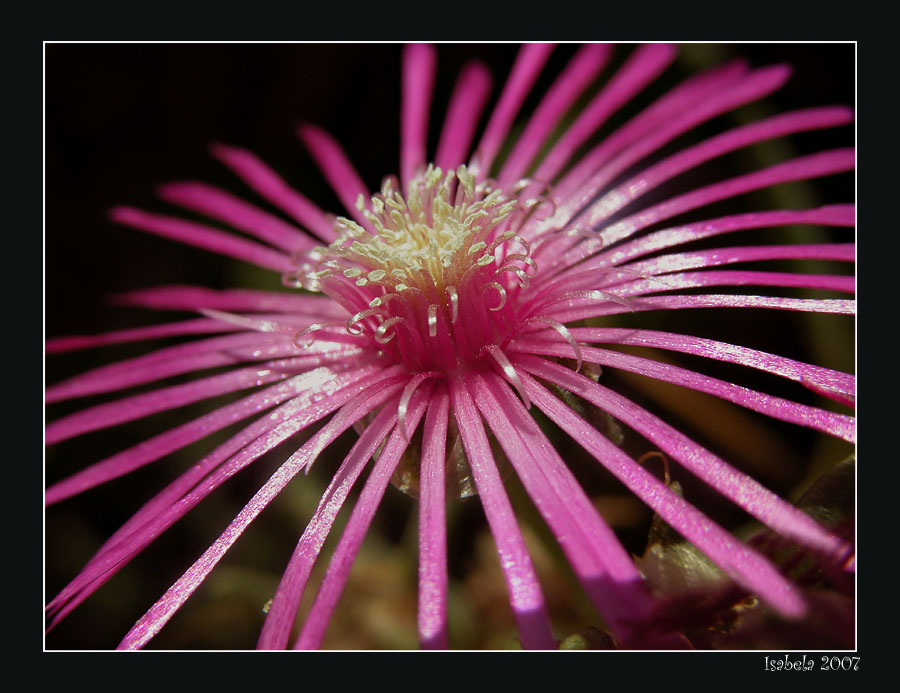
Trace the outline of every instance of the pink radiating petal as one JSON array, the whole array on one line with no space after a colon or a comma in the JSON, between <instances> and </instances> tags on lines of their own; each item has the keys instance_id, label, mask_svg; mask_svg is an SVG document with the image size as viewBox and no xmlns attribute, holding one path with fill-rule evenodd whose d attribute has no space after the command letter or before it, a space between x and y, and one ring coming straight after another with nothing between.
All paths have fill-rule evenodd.
<instances>
[{"instance_id":1,"label":"pink radiating petal","mask_svg":"<svg viewBox=\"0 0 900 693\"><path fill-rule=\"evenodd\" d=\"M800 591L780 574L775 566L752 549L742 544L684 500L618 448L531 378L524 376L530 393L538 397L537 406L599 461L634 493L646 503L680 534L693 543L730 576L789 617L800 617L806 610L806 605Z\"/></svg>"},{"instance_id":2,"label":"pink radiating petal","mask_svg":"<svg viewBox=\"0 0 900 693\"><path fill-rule=\"evenodd\" d=\"M817 289L849 293L855 293L855 277L842 275L823 275L750 271L721 270L707 270L699 272L668 274L659 277L625 283L616 287L615 292L625 298L650 293L702 287L725 286L767 286Z\"/></svg>"},{"instance_id":3,"label":"pink radiating petal","mask_svg":"<svg viewBox=\"0 0 900 693\"><path fill-rule=\"evenodd\" d=\"M297 128L298 135L310 152L325 177L352 218L367 229L372 227L356 206L360 194L367 205L369 205L369 193L367 187L351 164L339 143L322 129L310 124L302 124Z\"/></svg>"},{"instance_id":4,"label":"pink radiating petal","mask_svg":"<svg viewBox=\"0 0 900 693\"><path fill-rule=\"evenodd\" d=\"M324 371L314 371L297 376L251 395L149 439L88 467L48 488L45 494L45 503L49 505L121 476L187 445L203 438L214 432L256 413L275 406L313 386L322 388ZM342 377L345 383L372 373L376 367L363 365L358 369L348 369Z\"/></svg>"},{"instance_id":5,"label":"pink radiating petal","mask_svg":"<svg viewBox=\"0 0 900 693\"><path fill-rule=\"evenodd\" d=\"M843 227L855 226L855 206L850 204L829 206L807 210L780 210L733 215L660 230L604 249L600 239L592 238L587 240L575 239L572 249L540 260L541 274L534 282L535 287L555 279L561 271L578 264L578 269L607 268L653 252L710 237L745 230L801 224L812 224Z\"/></svg>"},{"instance_id":6,"label":"pink radiating petal","mask_svg":"<svg viewBox=\"0 0 900 693\"><path fill-rule=\"evenodd\" d=\"M215 143L211 148L212 154L230 168L254 190L264 198L282 210L325 242L330 243L337 237L333 225L322 210L288 185L283 179L252 153L246 150Z\"/></svg>"},{"instance_id":7,"label":"pink radiating petal","mask_svg":"<svg viewBox=\"0 0 900 693\"><path fill-rule=\"evenodd\" d=\"M598 235L601 246L610 245L650 225L713 202L734 197L755 190L787 182L814 178L852 170L855 166L855 150L846 148L822 152L781 163L762 170L709 185L660 203L604 228ZM605 208L592 209L589 224L594 225L594 218L600 221L606 218Z\"/></svg>"},{"instance_id":8,"label":"pink radiating petal","mask_svg":"<svg viewBox=\"0 0 900 693\"><path fill-rule=\"evenodd\" d=\"M799 132L829 128L851 122L853 118L852 110L841 107L832 107L807 110L783 114L736 128L681 151L646 169L630 179L617 186L591 207L591 225L595 225L603 218L611 216L647 192L656 188L669 179L700 164L728 153L760 142Z\"/></svg>"},{"instance_id":9,"label":"pink radiating petal","mask_svg":"<svg viewBox=\"0 0 900 693\"><path fill-rule=\"evenodd\" d=\"M368 411L363 407L357 410L357 417L345 416L339 426L328 425L316 433L310 440L285 462L259 490L223 533L188 570L133 627L120 644L118 649L140 649L157 633L197 588L246 528L258 515L283 489L293 477L312 462L317 454ZM393 368L385 371L394 379ZM389 392L395 390L395 385Z\"/></svg>"},{"instance_id":10,"label":"pink radiating petal","mask_svg":"<svg viewBox=\"0 0 900 693\"><path fill-rule=\"evenodd\" d=\"M148 213L131 207L117 207L110 211L110 216L113 221L183 243L201 248L281 273L291 271L294 267L287 254L248 240L196 223L172 217Z\"/></svg>"},{"instance_id":11,"label":"pink radiating petal","mask_svg":"<svg viewBox=\"0 0 900 693\"><path fill-rule=\"evenodd\" d=\"M150 500L109 539L79 574L48 606L51 612L57 611L54 625L109 579L126 563L209 494L239 471L310 424L324 417L367 388L382 388L385 381L383 369L369 369L370 376L360 372L335 375L328 389L333 389L333 394L323 397L319 389L311 388L279 407L268 415L255 421L217 448ZM396 377L395 372L388 377Z\"/></svg>"},{"instance_id":12,"label":"pink radiating petal","mask_svg":"<svg viewBox=\"0 0 900 693\"><path fill-rule=\"evenodd\" d=\"M226 223L237 229L254 236L290 254L316 245L313 239L287 223L218 188L200 182L175 182L158 187L158 194L164 200L187 208Z\"/></svg>"},{"instance_id":13,"label":"pink radiating petal","mask_svg":"<svg viewBox=\"0 0 900 693\"><path fill-rule=\"evenodd\" d=\"M390 401L366 427L331 480L295 549L274 596L257 645L258 649L284 649L288 647L290 634L309 576L327 537L350 491L372 456L396 424L396 405Z\"/></svg>"},{"instance_id":14,"label":"pink radiating petal","mask_svg":"<svg viewBox=\"0 0 900 693\"><path fill-rule=\"evenodd\" d=\"M570 305L582 307L554 310L553 314L559 321L568 322L594 317L606 316L628 312L641 312L645 311L710 308L759 308L835 314L856 315L856 300L834 299L801 299L761 296L739 295L705 295L635 297L628 299L629 306L625 307L610 301L609 298L598 297L596 304L592 305L585 301L572 301Z\"/></svg>"},{"instance_id":15,"label":"pink radiating petal","mask_svg":"<svg viewBox=\"0 0 900 693\"><path fill-rule=\"evenodd\" d=\"M472 377L473 392L479 409L516 471L531 498L558 541L592 601L618 638L626 645L650 647L650 642L635 642L635 630L643 619L651 615L653 602L631 558L599 515L579 484L531 417L505 385L494 380L488 386L481 377Z\"/></svg>"},{"instance_id":16,"label":"pink radiating petal","mask_svg":"<svg viewBox=\"0 0 900 693\"><path fill-rule=\"evenodd\" d=\"M678 271L724 265L734 263L767 260L794 260L809 259L842 261L851 262L855 260L855 243L828 243L820 244L733 247L727 247L705 250L663 255L647 260L619 266L624 270L646 276Z\"/></svg>"},{"instance_id":17,"label":"pink radiating petal","mask_svg":"<svg viewBox=\"0 0 900 693\"><path fill-rule=\"evenodd\" d=\"M480 416L468 391L468 383L464 381L451 381L450 391L454 414L487 520L496 543L514 614L523 646L528 649L556 649L557 643L553 637L542 593L513 511L502 484Z\"/></svg>"},{"instance_id":18,"label":"pink radiating petal","mask_svg":"<svg viewBox=\"0 0 900 693\"><path fill-rule=\"evenodd\" d=\"M330 298L319 295L301 295L244 289L218 290L197 286L176 285L156 287L115 295L115 304L139 306L161 310L186 310L195 311L202 308L226 311L269 312L283 312L319 318L345 318L349 317L344 309Z\"/></svg>"},{"instance_id":19,"label":"pink radiating petal","mask_svg":"<svg viewBox=\"0 0 900 693\"><path fill-rule=\"evenodd\" d=\"M488 176L495 157L508 134L515 117L553 49L554 44L525 44L520 49L513 67L476 150L471 159L469 169L480 180Z\"/></svg>"},{"instance_id":20,"label":"pink radiating petal","mask_svg":"<svg viewBox=\"0 0 900 693\"><path fill-rule=\"evenodd\" d=\"M420 169L424 170L427 159L427 150L428 118L436 67L436 55L433 47L426 44L410 44L404 47L402 75L401 136L401 145L400 166L402 190L406 190L409 183Z\"/></svg>"},{"instance_id":21,"label":"pink radiating petal","mask_svg":"<svg viewBox=\"0 0 900 693\"><path fill-rule=\"evenodd\" d=\"M699 478L774 530L828 555L839 555L845 548L843 542L816 523L812 518L769 491L751 477L736 470L677 430L619 394L558 364L524 354L517 361L523 369L536 376L559 385L607 412L645 437Z\"/></svg>"},{"instance_id":22,"label":"pink radiating petal","mask_svg":"<svg viewBox=\"0 0 900 693\"><path fill-rule=\"evenodd\" d=\"M283 335L261 336L257 335L255 340L247 339L235 340L220 347L205 347L198 342L191 345L199 347L195 350L184 349L180 355L172 348L173 355L169 360L163 357L153 358L149 355L114 363L108 366L101 367L52 386L46 390L46 402L54 402L64 399L114 391L186 373L190 373L221 366L232 366L248 361L281 356L291 356L299 351L290 338ZM165 349L154 354L171 350ZM242 334L234 337L246 337Z\"/></svg>"},{"instance_id":23,"label":"pink radiating petal","mask_svg":"<svg viewBox=\"0 0 900 693\"><path fill-rule=\"evenodd\" d=\"M219 321L203 318L138 328L121 330L98 335L85 335L69 336L51 339L46 342L45 349L46 353L51 354L128 342L162 338L176 336L236 331L234 326L225 324Z\"/></svg>"},{"instance_id":24,"label":"pink radiating petal","mask_svg":"<svg viewBox=\"0 0 900 693\"><path fill-rule=\"evenodd\" d=\"M470 63L462 72L452 95L443 127L434 163L444 171L453 170L463 163L471 145L472 139L491 87L491 76L487 68L478 63Z\"/></svg>"},{"instance_id":25,"label":"pink radiating petal","mask_svg":"<svg viewBox=\"0 0 900 693\"><path fill-rule=\"evenodd\" d=\"M676 51L673 46L666 44L648 44L639 47L634 51L625 64L581 113L572 125L551 149L534 174L535 179L543 181L551 181L563 167L581 144L589 137L614 113L623 105L627 103L669 65L675 57Z\"/></svg>"},{"instance_id":26,"label":"pink radiating petal","mask_svg":"<svg viewBox=\"0 0 900 693\"><path fill-rule=\"evenodd\" d=\"M226 393L233 392L281 380L307 369L308 359L283 359L152 391L101 404L67 415L48 424L45 429L45 443L49 445L92 431L109 427Z\"/></svg>"},{"instance_id":27,"label":"pink radiating petal","mask_svg":"<svg viewBox=\"0 0 900 693\"><path fill-rule=\"evenodd\" d=\"M606 44L589 44L581 47L545 95L529 121L524 131L504 164L498 177L501 186L507 185L524 176L530 164L547 137L568 109L601 71L605 65L610 55L610 46Z\"/></svg>"},{"instance_id":28,"label":"pink radiating petal","mask_svg":"<svg viewBox=\"0 0 900 693\"><path fill-rule=\"evenodd\" d=\"M571 333L576 340L598 343L611 343L659 348L709 358L714 360L743 365L787 378L811 388L814 383L823 389L848 395L855 393L855 376L810 364L800 362L773 354L726 343L687 335L645 330L621 328L572 328Z\"/></svg>"},{"instance_id":29,"label":"pink radiating petal","mask_svg":"<svg viewBox=\"0 0 900 693\"><path fill-rule=\"evenodd\" d=\"M583 346L581 350L584 361L604 366L618 368L647 377L707 393L776 419L807 427L853 442L856 438L856 423L855 418L798 403L743 387L669 364L660 363L652 360L612 351ZM532 341L517 344L517 350L568 358L571 352L566 344Z\"/></svg>"},{"instance_id":30,"label":"pink radiating petal","mask_svg":"<svg viewBox=\"0 0 900 693\"><path fill-rule=\"evenodd\" d=\"M338 544L329 562L325 576L301 631L294 645L294 649L315 649L319 647L331 616L348 578L351 567L401 456L408 445L400 431L395 428L384 448L379 454L362 490ZM413 429L418 426L433 385L429 383L414 396L410 406L409 417Z\"/></svg>"},{"instance_id":31,"label":"pink radiating petal","mask_svg":"<svg viewBox=\"0 0 900 693\"><path fill-rule=\"evenodd\" d=\"M449 410L449 397L444 386L439 386L432 396L425 422L422 447L419 490L418 633L421 649L446 649L448 645L447 595L448 589L445 476L447 434Z\"/></svg>"},{"instance_id":32,"label":"pink radiating petal","mask_svg":"<svg viewBox=\"0 0 900 693\"><path fill-rule=\"evenodd\" d=\"M586 194L596 171L613 160L634 162L652 151L661 130L670 128L672 123L691 113L697 113L699 103L703 104L730 87L747 73L746 63L738 60L694 76L680 83L602 141L580 159L562 179L553 187L560 199L571 202L574 207L566 212L569 216L581 203L582 195Z\"/></svg>"},{"instance_id":33,"label":"pink radiating petal","mask_svg":"<svg viewBox=\"0 0 900 693\"><path fill-rule=\"evenodd\" d=\"M597 265L620 264L626 261L655 251L714 236L744 230L805 224L841 227L853 227L855 223L855 205L849 204L828 206L807 210L777 210L735 215L657 231L600 252L596 257Z\"/></svg>"}]
</instances>

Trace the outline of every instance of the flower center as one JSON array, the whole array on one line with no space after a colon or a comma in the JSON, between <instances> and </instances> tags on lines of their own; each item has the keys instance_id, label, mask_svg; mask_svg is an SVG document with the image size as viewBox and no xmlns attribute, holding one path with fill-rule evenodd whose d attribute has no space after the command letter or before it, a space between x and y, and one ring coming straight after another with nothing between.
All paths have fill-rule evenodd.
<instances>
[{"instance_id":1,"label":"flower center","mask_svg":"<svg viewBox=\"0 0 900 693\"><path fill-rule=\"evenodd\" d=\"M414 371L433 370L449 373L480 357L490 345L502 345L516 324L515 306L517 293L528 286L528 273L537 271L529 244L515 232L542 201L538 199L524 202L493 187L489 181L477 184L465 166L446 173L431 164L425 172L410 183L405 199L395 188L395 182L389 179L367 208L361 195L357 204L362 224L341 217L336 222L338 237L331 245L314 249L298 259L298 270L285 279L308 290L324 292L344 306L352 316L345 329L353 335L370 334L383 351Z\"/></svg>"}]
</instances>

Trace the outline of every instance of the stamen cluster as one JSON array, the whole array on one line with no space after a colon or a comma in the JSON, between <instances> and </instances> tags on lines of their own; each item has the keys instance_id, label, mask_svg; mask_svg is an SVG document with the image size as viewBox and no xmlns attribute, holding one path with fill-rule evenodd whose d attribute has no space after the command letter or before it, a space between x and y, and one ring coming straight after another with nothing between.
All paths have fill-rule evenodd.
<instances>
[{"instance_id":1,"label":"stamen cluster","mask_svg":"<svg viewBox=\"0 0 900 693\"><path fill-rule=\"evenodd\" d=\"M360 223L341 217L335 222L339 236L330 246L316 248L298 259L298 271L285 279L306 289L325 293L343 305L351 315L345 329L353 335L369 334L385 351L412 370L451 372L482 356L485 350L502 343L516 324L509 298L528 284L528 272L537 270L529 244L514 231L539 201L523 202L485 182L477 184L465 165L446 173L431 164L425 172L410 182L405 199L396 188L395 178L386 180L380 193L373 196L368 207L361 195L357 203Z\"/></svg>"}]
</instances>

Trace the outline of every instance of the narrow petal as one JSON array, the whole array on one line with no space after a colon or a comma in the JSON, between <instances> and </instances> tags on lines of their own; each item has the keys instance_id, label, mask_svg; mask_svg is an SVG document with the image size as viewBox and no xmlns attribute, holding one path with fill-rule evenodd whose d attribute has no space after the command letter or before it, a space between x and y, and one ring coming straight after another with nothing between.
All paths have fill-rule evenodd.
<instances>
[{"instance_id":1,"label":"narrow petal","mask_svg":"<svg viewBox=\"0 0 900 693\"><path fill-rule=\"evenodd\" d=\"M591 83L604 67L610 55L610 46L606 44L589 44L582 47L573 58L542 99L502 168L497 180L502 186L507 185L524 176L541 146L565 113L578 97Z\"/></svg>"},{"instance_id":2,"label":"narrow petal","mask_svg":"<svg viewBox=\"0 0 900 693\"><path fill-rule=\"evenodd\" d=\"M599 240L590 236L563 255L540 260L541 278L535 283L550 281L562 270L580 263L580 269L605 268L660 250L702 239L743 230L804 224L810 224L852 228L855 224L855 204L829 206L807 210L779 210L733 215L661 230L614 245L608 249L604 248Z\"/></svg>"},{"instance_id":3,"label":"narrow petal","mask_svg":"<svg viewBox=\"0 0 900 693\"><path fill-rule=\"evenodd\" d=\"M821 431L854 443L857 435L855 418L798 403L743 387L672 365L617 352L583 346L581 350L584 361L604 366L621 369L654 379L675 384L712 395L774 418ZM519 350L567 358L571 355L568 345L532 341L516 345Z\"/></svg>"},{"instance_id":4,"label":"narrow petal","mask_svg":"<svg viewBox=\"0 0 900 693\"><path fill-rule=\"evenodd\" d=\"M265 212L226 192L204 183L192 182L181 182L163 185L158 190L160 197L168 202L187 208L226 223L234 228L254 236L290 254L303 249L309 249L315 245L314 240L291 225L272 215Z\"/></svg>"},{"instance_id":5,"label":"narrow petal","mask_svg":"<svg viewBox=\"0 0 900 693\"><path fill-rule=\"evenodd\" d=\"M474 134L491 87L491 76L487 68L478 63L471 63L465 67L459 78L451 98L435 158L435 164L444 171L453 170L463 163L471 145Z\"/></svg>"},{"instance_id":6,"label":"narrow petal","mask_svg":"<svg viewBox=\"0 0 900 693\"><path fill-rule=\"evenodd\" d=\"M651 207L604 228L598 235L600 244L606 247L650 225L690 210L752 191L791 181L810 179L851 170L855 167L855 153L853 149L836 149L790 160L753 173L740 176L703 187ZM589 224L599 223L607 217L606 208L596 207L591 210Z\"/></svg>"},{"instance_id":7,"label":"narrow petal","mask_svg":"<svg viewBox=\"0 0 900 693\"><path fill-rule=\"evenodd\" d=\"M293 649L314 649L320 647L328 622L346 583L351 567L401 456L409 445L399 430L395 428L383 450L379 454L363 488L329 564L318 593L295 644ZM433 385L429 383L417 392L410 404L409 417L412 429L416 427L422 415Z\"/></svg>"},{"instance_id":8,"label":"narrow petal","mask_svg":"<svg viewBox=\"0 0 900 693\"><path fill-rule=\"evenodd\" d=\"M218 341L214 345L193 343L194 349L183 349L180 354L173 349L171 359L159 358L154 354L118 362L98 368L52 386L46 390L46 402L54 402L64 399L114 391L151 382L176 375L201 371L205 369L223 366L233 366L248 360L254 360L253 353L262 357L295 355L299 350L286 335L273 335L271 339L262 338L258 335L233 335L242 338L223 343Z\"/></svg>"},{"instance_id":9,"label":"narrow petal","mask_svg":"<svg viewBox=\"0 0 900 693\"><path fill-rule=\"evenodd\" d=\"M422 446L419 507L418 630L421 649L446 649L448 645L447 595L448 589L445 476L446 448L449 408L449 398L445 388L439 387L432 397L426 417Z\"/></svg>"},{"instance_id":10,"label":"narrow petal","mask_svg":"<svg viewBox=\"0 0 900 693\"><path fill-rule=\"evenodd\" d=\"M532 418L506 387L494 380L489 386L481 376L473 379L476 403L542 516L552 531L591 599L617 637L626 645L648 647L648 642L635 643L636 631L642 619L651 616L653 602L632 559L600 516L576 480Z\"/></svg>"},{"instance_id":11,"label":"narrow petal","mask_svg":"<svg viewBox=\"0 0 900 693\"><path fill-rule=\"evenodd\" d=\"M212 154L230 168L255 191L327 243L331 242L337 237L334 228L324 212L304 196L293 189L277 174L250 151L215 143L211 148Z\"/></svg>"},{"instance_id":12,"label":"narrow petal","mask_svg":"<svg viewBox=\"0 0 900 693\"><path fill-rule=\"evenodd\" d=\"M138 306L162 310L176 310L195 311L201 309L210 309L234 312L284 312L296 315L306 315L312 318L348 318L346 312L334 300L318 295L301 295L244 289L216 290L198 286L162 286L119 294L115 298L116 304Z\"/></svg>"},{"instance_id":13,"label":"narrow petal","mask_svg":"<svg viewBox=\"0 0 900 693\"><path fill-rule=\"evenodd\" d=\"M676 49L671 44L646 44L635 49L625 64L581 113L543 160L533 176L536 180L551 181L585 140L595 133L604 122L623 105L627 103L666 68L676 56Z\"/></svg>"},{"instance_id":14,"label":"narrow petal","mask_svg":"<svg viewBox=\"0 0 900 693\"><path fill-rule=\"evenodd\" d=\"M705 103L734 84L746 74L747 68L743 61L737 60L696 75L680 83L598 144L575 163L559 182L553 188L561 200L571 200L576 208L582 205L580 201L595 172L614 158L618 160L630 159L632 164L651 151L647 144L653 140L660 129L667 128L685 114L696 112L699 105ZM574 208L566 211L566 219L574 212Z\"/></svg>"},{"instance_id":15,"label":"narrow petal","mask_svg":"<svg viewBox=\"0 0 900 693\"><path fill-rule=\"evenodd\" d=\"M770 94L784 84L790 72L786 66L775 66L758 70L745 75L740 72L723 72L720 78L704 81L704 87L719 87L712 89L706 88L696 94L699 100L693 102L689 108L674 113L658 127L644 137L634 142L609 161L598 161L601 167L590 171L579 181L568 175L565 183L578 184L578 189L564 188L569 198L556 217L570 219L574 212L601 193L616 177L638 162L657 151L680 135L717 116ZM628 186L618 186L627 191Z\"/></svg>"},{"instance_id":16,"label":"narrow petal","mask_svg":"<svg viewBox=\"0 0 900 693\"><path fill-rule=\"evenodd\" d=\"M286 253L262 245L200 224L162 215L153 214L129 207L117 207L110 211L110 216L113 221L176 241L240 260L283 274L293 269L293 264Z\"/></svg>"},{"instance_id":17,"label":"narrow petal","mask_svg":"<svg viewBox=\"0 0 900 693\"><path fill-rule=\"evenodd\" d=\"M506 581L511 603L523 646L527 649L556 649L557 643L553 637L542 593L513 511L501 481L480 416L467 390L468 382L455 381L450 384L453 410L486 517L496 544Z\"/></svg>"},{"instance_id":18,"label":"narrow petal","mask_svg":"<svg viewBox=\"0 0 900 693\"><path fill-rule=\"evenodd\" d=\"M402 78L403 83L401 114L401 157L400 168L402 189L406 190L409 183L420 169L424 170L427 159L428 118L436 67L436 55L433 47L426 44L411 44L404 47Z\"/></svg>"},{"instance_id":19,"label":"narrow petal","mask_svg":"<svg viewBox=\"0 0 900 693\"><path fill-rule=\"evenodd\" d=\"M255 495L216 541L132 628L119 645L119 649L140 649L157 633L197 588L246 528L296 474L309 465L320 451L367 412L363 408L357 417L344 417L341 426L327 426L318 432L280 467Z\"/></svg>"},{"instance_id":20,"label":"narrow petal","mask_svg":"<svg viewBox=\"0 0 900 693\"><path fill-rule=\"evenodd\" d=\"M615 292L624 297L628 297L663 291L672 291L702 287L725 286L761 286L790 287L834 291L855 294L855 277L843 275L826 275L749 271L720 271L706 270L701 272L676 273L627 283L616 287Z\"/></svg>"},{"instance_id":21,"label":"narrow petal","mask_svg":"<svg viewBox=\"0 0 900 693\"><path fill-rule=\"evenodd\" d=\"M177 336L227 332L236 331L235 327L216 320L202 318L171 323L114 331L99 335L81 335L61 337L48 340L45 346L46 353L62 353L70 351L135 341L139 341Z\"/></svg>"},{"instance_id":22,"label":"narrow petal","mask_svg":"<svg viewBox=\"0 0 900 693\"><path fill-rule=\"evenodd\" d=\"M324 369L317 369L262 390L149 439L90 466L48 488L45 494L45 504L50 505L121 476L247 417L278 405L306 390L312 390L325 386L340 387L376 372L377 366L362 364L362 368L346 369L333 369L335 375L342 373L341 378L327 377L332 371Z\"/></svg>"},{"instance_id":23,"label":"narrow petal","mask_svg":"<svg viewBox=\"0 0 900 693\"><path fill-rule=\"evenodd\" d=\"M348 159L339 143L327 133L314 125L303 124L298 127L298 135L311 154L330 185L352 218L365 228L370 228L370 224L357 207L357 202L361 196L366 203L370 196L367 187Z\"/></svg>"},{"instance_id":24,"label":"narrow petal","mask_svg":"<svg viewBox=\"0 0 900 693\"><path fill-rule=\"evenodd\" d=\"M735 215L657 231L600 252L596 257L596 261L601 264L620 264L625 261L659 250L676 246L693 241L743 230L794 225L818 225L840 227L853 227L855 223L855 205L850 204L828 206L807 210L777 210Z\"/></svg>"},{"instance_id":25,"label":"narrow petal","mask_svg":"<svg viewBox=\"0 0 900 693\"><path fill-rule=\"evenodd\" d=\"M765 488L751 477L736 470L674 428L619 394L558 364L534 357L523 355L516 360L528 373L559 385L607 412L645 437L699 478L774 530L828 555L837 555L844 550L843 542L820 526L810 517Z\"/></svg>"},{"instance_id":26,"label":"narrow petal","mask_svg":"<svg viewBox=\"0 0 900 693\"><path fill-rule=\"evenodd\" d=\"M689 504L603 436L535 381L525 375L528 389L540 400L536 404L555 422L677 531L699 548L731 577L787 616L798 617L806 611L806 605L800 592L783 577L775 566L752 549L741 543Z\"/></svg>"},{"instance_id":27,"label":"narrow petal","mask_svg":"<svg viewBox=\"0 0 900 693\"><path fill-rule=\"evenodd\" d=\"M309 576L327 537L351 489L373 455L396 424L396 407L389 402L366 428L357 440L338 470L333 476L316 509L306 526L276 591L256 648L282 650L288 647L290 634Z\"/></svg>"},{"instance_id":28,"label":"narrow petal","mask_svg":"<svg viewBox=\"0 0 900 693\"><path fill-rule=\"evenodd\" d=\"M509 133L513 121L554 47L553 43L524 44L520 49L513 67L470 163L470 171L481 180L488 176L497 153Z\"/></svg>"},{"instance_id":29,"label":"narrow petal","mask_svg":"<svg viewBox=\"0 0 900 693\"><path fill-rule=\"evenodd\" d=\"M238 370L148 392L94 406L60 418L47 425L45 429L45 443L49 445L96 430L106 428L219 395L282 380L306 368L291 359L284 359Z\"/></svg>"},{"instance_id":30,"label":"narrow petal","mask_svg":"<svg viewBox=\"0 0 900 693\"><path fill-rule=\"evenodd\" d=\"M117 571L204 498L239 471L298 432L341 407L346 407L349 400L372 387L381 393L385 382L383 373L377 372L373 375L348 380L344 388L339 385L332 395L323 398L317 389L309 389L280 406L267 416L256 420L189 469L149 501L108 540L75 578L47 607L56 614L52 623L56 623L114 575ZM312 439L309 445L313 446L322 440ZM388 378L396 377L396 370Z\"/></svg>"},{"instance_id":31,"label":"narrow petal","mask_svg":"<svg viewBox=\"0 0 900 693\"><path fill-rule=\"evenodd\" d=\"M831 314L856 315L856 300L834 299L801 299L745 295L687 295L642 297L628 298L626 307L610 300L609 296L599 292L591 292L599 294L596 298L597 303L591 307L584 301L572 301L572 306L580 302L583 307L554 311L554 316L559 320L566 323L587 318L605 316L628 312L641 312L646 311L709 308L760 308Z\"/></svg>"},{"instance_id":32,"label":"narrow petal","mask_svg":"<svg viewBox=\"0 0 900 693\"><path fill-rule=\"evenodd\" d=\"M601 220L600 209L603 218L611 216L644 194L656 188L669 179L702 163L736 150L764 141L799 132L833 127L851 122L853 118L852 110L841 107L812 109L783 114L736 128L681 151L648 168L611 190L591 208L591 225L595 225Z\"/></svg>"},{"instance_id":33,"label":"narrow petal","mask_svg":"<svg viewBox=\"0 0 900 693\"><path fill-rule=\"evenodd\" d=\"M725 362L739 364L784 377L811 387L814 382L824 389L855 395L855 376L830 369L800 362L773 354L722 342L686 335L654 331L617 328L571 328L571 334L577 340L598 343L609 343L651 347L681 352Z\"/></svg>"}]
</instances>

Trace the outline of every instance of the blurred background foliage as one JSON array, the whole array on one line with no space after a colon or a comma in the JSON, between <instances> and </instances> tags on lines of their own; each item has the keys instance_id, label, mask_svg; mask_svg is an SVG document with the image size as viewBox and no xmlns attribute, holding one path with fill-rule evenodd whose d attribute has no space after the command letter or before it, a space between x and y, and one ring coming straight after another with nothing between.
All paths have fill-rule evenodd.
<instances>
[{"instance_id":1,"label":"blurred background foliage","mask_svg":"<svg viewBox=\"0 0 900 693\"><path fill-rule=\"evenodd\" d=\"M207 152L208 143L222 142L252 150L325 210L339 210L338 202L293 134L297 122L316 122L339 140L371 190L396 169L399 149L400 45L52 44L45 47L45 337L95 333L184 317L110 305L112 294L166 283L282 290L277 275L110 223L104 215L119 203L161 212L174 211L153 196L155 186L172 180L202 180L258 203L257 198ZM348 434L303 477L298 478L255 522L205 583L150 646L167 649L253 648L279 577L328 479L353 441ZM795 501L808 486L850 452L850 446L814 432L779 423L715 399L641 377L605 371L603 382L629 395L780 494ZM47 649L108 649L198 557L295 446L289 444L265 456L205 500L46 636ZM390 488L360 554L325 640L325 647L341 649L416 648L416 502ZM757 67L786 61L795 68L791 81L771 98L717 119L666 147L660 156L733 125L788 109L855 102L855 46L848 44L683 45L677 63L597 134L602 137L689 73L741 56ZM116 481L45 510L45 599L56 594L115 529L164 485L236 430L232 427ZM616 321L729 341L850 372L855 366L853 318L737 309L623 316ZM460 649L515 648L518 644L496 555L478 500L470 499L449 506L451 644ZM560 639L601 624L522 487L511 477L507 486L518 510ZM48 485L90 464L232 399L223 397L68 441L45 451L45 478ZM643 554L653 515L565 435L546 427L590 495L632 553ZM669 195L801 154L854 143L852 126L779 140L729 155L681 176L657 194ZM670 223L779 206L799 208L854 200L854 178L850 175L786 185L706 208ZM433 152L454 79L472 57L487 62L495 78L493 103L514 59L515 44L441 45L430 132ZM797 385L768 375L658 351L653 356L811 405L834 407ZM47 358L47 384L164 343L115 346ZM673 464L672 475L692 503L745 536L759 529ZM853 231L800 228L728 236L725 243L850 240ZM565 44L556 50L523 112L527 114L577 47ZM636 458L653 451L653 446L626 429L623 447ZM49 406L47 421L114 395ZM853 271L847 268L796 266L797 271ZM620 64L632 48L618 49L613 64ZM662 464L646 463L662 476Z\"/></svg>"}]
</instances>

